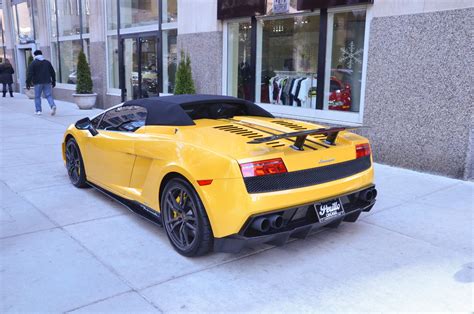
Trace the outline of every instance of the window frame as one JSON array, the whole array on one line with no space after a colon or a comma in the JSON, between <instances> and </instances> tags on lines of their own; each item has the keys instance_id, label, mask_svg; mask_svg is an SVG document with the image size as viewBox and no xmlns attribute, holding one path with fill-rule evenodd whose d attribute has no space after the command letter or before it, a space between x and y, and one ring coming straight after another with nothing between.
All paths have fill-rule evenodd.
<instances>
[{"instance_id":1,"label":"window frame","mask_svg":"<svg viewBox=\"0 0 474 314\"><path fill-rule=\"evenodd\" d=\"M124 28L122 27L120 19L120 7L119 0L109 0L115 2L116 6L116 15L117 29L108 29L108 21L105 21L103 26L106 37L105 43L106 49L106 60L107 66L111 65L112 60L109 57L109 50L111 47L109 44L109 37L116 36L118 43L119 57L119 74L123 65L121 62L121 56L123 53L120 49L120 42L124 36L130 35L128 36L138 35L142 33L150 33L154 32L158 34L159 41L158 45L157 60L158 69L160 70L161 75L159 75L159 95L169 94L163 90L165 84L163 81L163 71L162 67L164 62L164 55L166 47L163 46L163 39L165 31L175 30L179 36L178 27L179 14L177 18L177 21L168 23L163 21L163 11L162 0L155 0L159 6L159 11L158 18L154 24ZM108 70L106 73L106 95L119 96L123 97L122 88L111 88L112 79ZM103 11L107 12L108 6L107 1L103 1Z\"/></svg>"},{"instance_id":2,"label":"window frame","mask_svg":"<svg viewBox=\"0 0 474 314\"><path fill-rule=\"evenodd\" d=\"M356 125L361 125L363 121L365 102L365 94L366 84L370 26L372 18L372 5L362 4L364 5L346 6L327 9L328 16L326 37L332 30L332 25L329 16L336 14L334 13L348 12L354 10L365 10L366 16L364 34L362 74L360 97L359 112L348 112L331 110L294 107L273 104L257 103L259 106L277 116L306 120L324 122L333 124ZM261 79L262 46L263 42L261 21L276 19L292 18L296 16L304 16L321 15L321 10L316 10L312 12L305 11L292 14L282 14L256 17L257 21L257 36L256 49L257 53L255 73L255 99L259 99L260 90L256 85ZM243 22L249 21L249 18L238 18L223 21L223 51L222 58L223 62L222 75L222 86L221 90L223 95L227 95L228 83L227 74L228 76L228 42L228 23ZM325 77L325 87L330 85L330 71L327 70L328 64L328 54L327 52L332 43L327 36L326 44ZM324 94L324 103L328 103L325 98L330 95Z\"/></svg>"},{"instance_id":3,"label":"window frame","mask_svg":"<svg viewBox=\"0 0 474 314\"><path fill-rule=\"evenodd\" d=\"M80 0L79 2L80 6L79 11L80 15L80 34L61 36L59 34L59 23L58 4L57 0L47 0L47 6L48 12L53 15L54 14L55 19L55 23L51 23L52 19L48 19L48 35L50 39L51 46L51 50L56 49L56 53L51 52L51 60L52 64L56 66L57 82L57 87L70 90L75 90L76 84L65 83L59 81L62 75L61 64L61 55L60 42L70 41L77 40L81 40L82 49L84 52L84 41L88 39L90 47L90 24L89 27L89 33L84 33L84 11L82 7L85 3L85 0ZM90 51L89 48L86 52L86 58L89 63L89 55ZM51 3L54 2L55 10L53 13ZM52 30L54 29L56 36L53 36ZM56 45L56 48L53 48L52 42Z\"/></svg>"}]
</instances>

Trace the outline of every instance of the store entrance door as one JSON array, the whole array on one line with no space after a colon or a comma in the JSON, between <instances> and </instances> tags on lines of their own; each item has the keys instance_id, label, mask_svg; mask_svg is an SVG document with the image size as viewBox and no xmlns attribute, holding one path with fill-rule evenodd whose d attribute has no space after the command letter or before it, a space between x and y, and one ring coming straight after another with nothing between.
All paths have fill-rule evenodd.
<instances>
[{"instance_id":1,"label":"store entrance door","mask_svg":"<svg viewBox=\"0 0 474 314\"><path fill-rule=\"evenodd\" d=\"M121 36L120 43L121 56L120 65L120 81L122 101L141 98L146 98L160 95L161 87L160 81L161 77L159 67L159 34L140 35L134 34Z\"/></svg>"},{"instance_id":2,"label":"store entrance door","mask_svg":"<svg viewBox=\"0 0 474 314\"><path fill-rule=\"evenodd\" d=\"M20 48L18 49L17 50L17 69L16 73L20 91L22 91L25 86L27 70L27 68L29 64L33 57L32 50L31 48Z\"/></svg>"}]
</instances>

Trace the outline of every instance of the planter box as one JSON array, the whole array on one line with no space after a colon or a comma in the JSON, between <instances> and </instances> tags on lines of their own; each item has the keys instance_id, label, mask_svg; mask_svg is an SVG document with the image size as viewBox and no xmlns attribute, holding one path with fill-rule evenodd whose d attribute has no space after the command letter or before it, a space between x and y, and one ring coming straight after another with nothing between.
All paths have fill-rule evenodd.
<instances>
[{"instance_id":1,"label":"planter box","mask_svg":"<svg viewBox=\"0 0 474 314\"><path fill-rule=\"evenodd\" d=\"M29 90L25 87L24 90L24 94L30 99L34 99L35 97L35 93L33 85Z\"/></svg>"},{"instance_id":2,"label":"planter box","mask_svg":"<svg viewBox=\"0 0 474 314\"><path fill-rule=\"evenodd\" d=\"M98 94L95 93L91 94L73 94L73 95L75 102L79 109L84 110L92 109L94 106L96 102L97 95Z\"/></svg>"}]
</instances>

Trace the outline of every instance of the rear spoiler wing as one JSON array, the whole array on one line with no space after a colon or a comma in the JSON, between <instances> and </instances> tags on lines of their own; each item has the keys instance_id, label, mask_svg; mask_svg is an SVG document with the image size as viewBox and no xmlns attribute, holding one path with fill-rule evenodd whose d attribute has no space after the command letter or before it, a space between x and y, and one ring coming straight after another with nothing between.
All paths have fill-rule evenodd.
<instances>
[{"instance_id":1,"label":"rear spoiler wing","mask_svg":"<svg viewBox=\"0 0 474 314\"><path fill-rule=\"evenodd\" d=\"M252 141L248 142L248 144L258 144L275 141L276 140L289 138L296 137L295 143L291 147L302 152L304 144L306 140L307 136L314 135L322 134L326 135L325 143L329 145L334 145L336 139L339 133L339 132L349 130L358 129L363 127L332 127L330 128L324 128L309 130L292 132L286 133L265 137L253 139Z\"/></svg>"}]
</instances>

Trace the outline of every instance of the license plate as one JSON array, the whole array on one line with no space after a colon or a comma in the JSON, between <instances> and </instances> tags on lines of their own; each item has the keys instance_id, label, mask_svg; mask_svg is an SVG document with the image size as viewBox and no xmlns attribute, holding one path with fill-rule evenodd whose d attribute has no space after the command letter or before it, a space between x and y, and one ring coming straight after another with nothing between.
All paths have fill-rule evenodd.
<instances>
[{"instance_id":1,"label":"license plate","mask_svg":"<svg viewBox=\"0 0 474 314\"><path fill-rule=\"evenodd\" d=\"M344 214L344 210L342 204L339 199L334 199L336 200L333 200L321 203L315 204L314 207L320 222L324 222L332 219L336 217L340 216Z\"/></svg>"}]
</instances>

